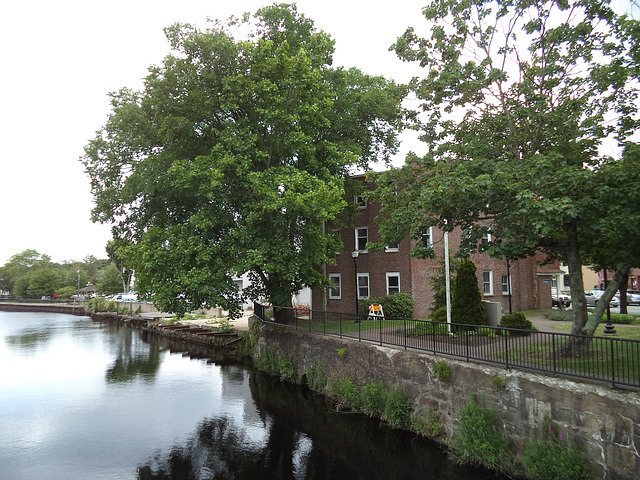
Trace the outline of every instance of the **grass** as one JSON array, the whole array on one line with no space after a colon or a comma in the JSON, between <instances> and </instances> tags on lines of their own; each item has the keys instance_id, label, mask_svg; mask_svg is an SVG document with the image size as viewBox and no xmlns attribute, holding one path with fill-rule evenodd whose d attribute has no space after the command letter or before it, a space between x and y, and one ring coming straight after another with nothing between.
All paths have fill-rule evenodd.
<instances>
[{"instance_id":1,"label":"grass","mask_svg":"<svg viewBox=\"0 0 640 480\"><path fill-rule=\"evenodd\" d=\"M594 338L588 349L572 356L563 356L560 352L568 337L557 337L553 340L546 340L544 336L534 336L531 340L540 339L544 340L514 348L509 349L508 353L503 352L496 354L497 358L506 359L508 354L509 362L514 365L531 366L560 374L564 373L609 381L613 378L619 383L640 384L640 345L632 342L611 342L609 338L629 340L640 340L640 328L615 326L617 334L612 337L604 335L604 325L600 325L596 331L595 336L604 338ZM570 331L572 324L564 323L552 327L556 330Z\"/></svg>"},{"instance_id":2,"label":"grass","mask_svg":"<svg viewBox=\"0 0 640 480\"><path fill-rule=\"evenodd\" d=\"M313 331L319 331L333 334L346 333L352 333L362 331L385 329L396 329L404 326L404 320L368 320L366 316L362 316L359 324L355 322L353 316L345 316L343 319L336 315L328 315L326 321L316 320L299 319L297 324L299 328L307 328Z\"/></svg>"},{"instance_id":3,"label":"grass","mask_svg":"<svg viewBox=\"0 0 640 480\"><path fill-rule=\"evenodd\" d=\"M614 324L614 327L617 333L612 337L617 338L631 340L640 340L640 328L625 326ZM558 330L570 332L572 327L571 323L563 323L550 327L554 330ZM602 323L596 328L595 336L608 336L604 334L606 324ZM640 325L640 324L637 318L633 325Z\"/></svg>"}]
</instances>

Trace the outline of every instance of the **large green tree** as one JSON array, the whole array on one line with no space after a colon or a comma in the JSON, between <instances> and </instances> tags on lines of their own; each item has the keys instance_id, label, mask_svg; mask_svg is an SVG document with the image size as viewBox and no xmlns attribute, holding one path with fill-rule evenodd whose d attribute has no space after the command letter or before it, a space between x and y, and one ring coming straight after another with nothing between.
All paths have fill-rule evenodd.
<instances>
[{"instance_id":1,"label":"large green tree","mask_svg":"<svg viewBox=\"0 0 640 480\"><path fill-rule=\"evenodd\" d=\"M291 305L291 295L302 287L322 285L326 281L316 266L329 261L339 246L335 237L324 233L322 223L335 219L345 208L349 182L347 178L353 168L367 168L370 162L388 159L396 148L403 90L383 78L365 75L357 69L332 68L333 40L291 5L273 5L230 22L214 22L204 31L188 25L175 25L165 30L173 51L160 66L152 67L141 92L124 89L112 95L113 110L106 124L88 146L82 160L89 174L96 203L93 220L113 223L113 232L128 266L135 269L139 292L150 295L161 308L180 313L205 305L221 305L233 310L240 305L232 275L249 272L253 286L246 292L253 298L263 297L280 306Z\"/></svg>"},{"instance_id":2,"label":"large green tree","mask_svg":"<svg viewBox=\"0 0 640 480\"><path fill-rule=\"evenodd\" d=\"M618 200L638 197L624 173L638 175L623 164L598 153L608 139L623 145L637 128L637 89L640 25L634 20L614 13L607 0L516 1L454 0L434 0L423 10L430 34L424 37L410 27L393 47L401 59L418 62L426 69L424 77L412 81L412 89L422 102L422 134L430 149L424 157L410 156L402 169L391 171L380 183L379 197L384 203L389 220L382 219L382 232L389 238L410 230L417 238L426 225L465 229L465 248L483 250L494 256L515 259L543 252L566 263L570 271L573 307L573 333L591 335L603 312L597 309L588 325L581 273L583 260L597 248L610 252L621 240L609 227L627 221L630 213ZM615 171L621 177L614 196L598 194L601 183ZM617 279L630 267L630 258L623 259L606 297L614 294ZM628 242L640 238L637 222L626 226ZM477 241L490 230L493 241L486 243ZM591 241L605 230L611 234Z\"/></svg>"}]
</instances>

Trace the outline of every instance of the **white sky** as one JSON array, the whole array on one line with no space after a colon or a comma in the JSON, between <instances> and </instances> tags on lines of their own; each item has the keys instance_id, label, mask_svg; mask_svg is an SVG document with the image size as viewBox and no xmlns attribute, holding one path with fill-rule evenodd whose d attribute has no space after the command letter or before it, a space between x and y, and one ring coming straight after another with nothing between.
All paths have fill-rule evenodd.
<instances>
[{"instance_id":1,"label":"white sky","mask_svg":"<svg viewBox=\"0 0 640 480\"><path fill-rule=\"evenodd\" d=\"M140 88L149 66L160 63L169 50L162 28L176 22L188 22L204 28L206 18L226 18L270 4L269 0L125 0L102 2L71 0L26 0L19 2L3 2L0 6L0 43L3 47L3 65L0 74L0 267L13 255L29 248L51 256L54 261L80 260L89 254L106 259L105 244L111 238L109 226L91 223L90 212L93 205L89 181L79 161L83 148L105 122L110 109L107 93L125 87ZM426 26L420 10L427 0L396 0L392 2L372 2L368 0L299 0L297 8L336 40L334 64L360 68L365 72L405 81L418 72L417 67L402 63L388 48L409 25ZM405 144L399 162L409 147ZM416 147L415 138L407 137Z\"/></svg>"}]
</instances>

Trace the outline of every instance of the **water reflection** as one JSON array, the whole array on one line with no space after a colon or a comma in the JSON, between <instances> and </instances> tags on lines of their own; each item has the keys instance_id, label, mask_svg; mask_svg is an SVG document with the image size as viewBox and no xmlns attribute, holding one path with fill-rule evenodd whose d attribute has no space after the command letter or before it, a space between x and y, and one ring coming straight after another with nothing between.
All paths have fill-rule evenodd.
<instances>
[{"instance_id":1,"label":"water reflection","mask_svg":"<svg viewBox=\"0 0 640 480\"><path fill-rule=\"evenodd\" d=\"M489 472L462 467L449 462L436 445L403 432L394 431L380 425L379 421L367 419L359 415L339 414L329 409L324 399L303 388L285 384L253 371L248 377L259 424L246 418L243 425L228 417L211 418L200 424L194 436L186 443L174 446L168 454L156 456L138 468L138 480L165 479L241 479L264 478L284 480L350 479L422 479L444 480L467 478L481 479L500 478ZM230 369L233 374L238 375L243 371Z\"/></svg>"},{"instance_id":2,"label":"water reflection","mask_svg":"<svg viewBox=\"0 0 640 480\"><path fill-rule=\"evenodd\" d=\"M324 399L303 388L279 382L206 348L195 348L109 323L101 324L86 318L57 314L0 313L0 432L0 477L15 480L48 478L83 479L288 479L304 480L327 479L422 479L497 478L489 474L452 465L435 445L408 434L386 429L377 421L353 414L339 414L328 408Z\"/></svg>"}]
</instances>

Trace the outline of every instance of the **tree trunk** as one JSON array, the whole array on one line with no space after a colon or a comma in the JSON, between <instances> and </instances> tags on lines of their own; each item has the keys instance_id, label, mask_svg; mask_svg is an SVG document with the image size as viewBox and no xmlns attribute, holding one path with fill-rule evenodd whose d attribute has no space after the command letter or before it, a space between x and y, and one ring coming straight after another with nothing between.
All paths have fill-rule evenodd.
<instances>
[{"instance_id":1,"label":"tree trunk","mask_svg":"<svg viewBox=\"0 0 640 480\"><path fill-rule=\"evenodd\" d=\"M620 314L628 314L628 310L627 308L628 304L627 299L627 293L626 293L628 286L628 274L622 276L620 285L618 290L620 294Z\"/></svg>"},{"instance_id":2,"label":"tree trunk","mask_svg":"<svg viewBox=\"0 0 640 480\"><path fill-rule=\"evenodd\" d=\"M587 321L588 316L582 273L582 263L577 235L577 228L574 222L567 225L566 229L567 233L567 242L563 250L564 259L569 271L571 290L572 312L572 334L576 335L580 335L583 328Z\"/></svg>"}]
</instances>

